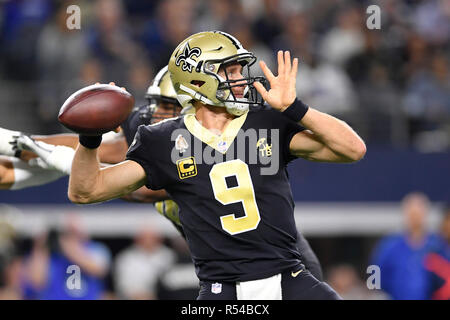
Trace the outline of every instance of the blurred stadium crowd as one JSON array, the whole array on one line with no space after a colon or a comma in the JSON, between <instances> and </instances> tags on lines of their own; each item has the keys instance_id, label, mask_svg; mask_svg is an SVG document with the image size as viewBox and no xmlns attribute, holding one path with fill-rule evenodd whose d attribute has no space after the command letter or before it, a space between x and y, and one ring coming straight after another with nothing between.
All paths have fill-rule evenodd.
<instances>
[{"instance_id":1,"label":"blurred stadium crowd","mask_svg":"<svg viewBox=\"0 0 450 320\"><path fill-rule=\"evenodd\" d=\"M81 217L74 213L63 215L62 224L38 233L30 239L26 239L15 231L6 218L0 216L0 300L21 299L133 299L192 300L197 298L199 285L186 242L180 235L165 235L151 224L143 224L132 239L91 239ZM429 230L430 202L423 193L409 193L403 200L401 208L403 218L401 231L375 239L362 266L357 266L347 253L331 264L322 259L324 278L344 299L359 300L422 300L427 299L450 300L450 206L443 208L437 230ZM348 242L347 249L354 250L356 245ZM73 265L79 267L79 274L74 274Z\"/></svg>"},{"instance_id":2,"label":"blurred stadium crowd","mask_svg":"<svg viewBox=\"0 0 450 320\"><path fill-rule=\"evenodd\" d=\"M50 300L61 300L81 299L85 300L116 299L150 300L155 299L196 299L198 292L198 281L186 242L181 236L165 237L154 227L147 225L142 226L133 239L128 239L119 245L108 246L102 241L90 239L80 216L72 213L64 217L62 225L39 233L30 240L26 240L15 232L10 224L0 217L0 300Z\"/></svg>"},{"instance_id":3,"label":"blurred stadium crowd","mask_svg":"<svg viewBox=\"0 0 450 320\"><path fill-rule=\"evenodd\" d=\"M54 133L63 130L55 120L62 102L77 89L100 80L104 82L114 81L134 94L137 103L144 103L144 93L155 72L165 65L170 54L179 42L192 33L213 29L223 30L234 35L250 50L272 67L277 49L289 49L302 60L298 77L298 94L307 103L323 111L339 116L351 124L368 144L380 144L401 148L414 146L423 151L446 151L450 144L450 80L449 65L450 3L444 0L386 0L382 1L308 0L232 0L228 1L178 0L157 1L117 0L76 1L81 10L81 30L68 30L66 23L69 15L66 11L71 2L46 0L10 0L2 2L0 18L0 125L37 133ZM368 30L366 8L373 3L381 7L381 30Z\"/></svg>"},{"instance_id":4,"label":"blurred stadium crowd","mask_svg":"<svg viewBox=\"0 0 450 320\"><path fill-rule=\"evenodd\" d=\"M194 32L215 29L231 33L273 69L276 64L275 54L278 49L288 49L301 60L297 83L298 94L305 102L322 111L335 115L351 124L369 145L381 145L391 148L415 148L421 151L448 151L450 147L450 0L391 0L375 1L313 0L166 0L162 1L116 0L76 1L81 10L81 30L68 30L66 9L73 2L50 0L9 0L0 3L0 126L32 133L49 134L64 131L55 119L60 107L66 98L77 89L93 83L113 81L133 93L137 106L146 103L144 95L155 73L166 64L168 57L179 42ZM63 230L50 230L25 245L17 245L14 232L7 223L0 223L0 299L90 298L159 299L196 298L198 284L185 243L179 238L164 238L155 229L143 228L132 242L114 246L122 249L118 252L111 252L107 245L88 239L76 217L68 218ZM402 256L403 260L388 266L394 287L389 295L367 289L365 281L354 267L344 264L326 270L326 279L345 299L368 299L402 298L401 294L410 289L398 284L411 277L419 298L432 298L430 286L440 287L449 277L450 214L448 210L442 223L442 235L429 238L425 226L427 201L418 196L405 223L405 233L386 240L373 252L372 263L381 264L389 257ZM72 263L79 265L85 276L80 291L65 291L66 266ZM381 7L381 30L369 30L366 26L366 9L371 3ZM434 250L444 250L438 253L446 258L447 265L437 258L428 263L429 270L421 261ZM448 270L443 274L428 275L433 270ZM409 234L414 234L415 241L409 242ZM417 267L406 268L401 262ZM400 287L403 292L394 291Z\"/></svg>"}]
</instances>

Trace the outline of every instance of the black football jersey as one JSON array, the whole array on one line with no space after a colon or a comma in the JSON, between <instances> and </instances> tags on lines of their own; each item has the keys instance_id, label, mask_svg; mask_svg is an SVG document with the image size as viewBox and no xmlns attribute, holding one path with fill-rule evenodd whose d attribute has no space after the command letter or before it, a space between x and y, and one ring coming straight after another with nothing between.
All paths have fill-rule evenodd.
<instances>
[{"instance_id":1,"label":"black football jersey","mask_svg":"<svg viewBox=\"0 0 450 320\"><path fill-rule=\"evenodd\" d=\"M206 129L191 115L166 120L153 125L140 126L127 154L127 159L138 162L144 169L147 175L146 186L154 190L165 189L179 206L179 215L199 278L206 281L247 281L268 277L300 264L300 256L296 246L297 232L294 217L294 204L285 166L295 157L290 155L289 144L293 136L304 128L269 107L252 108L248 113L231 121L220 136Z\"/></svg>"},{"instance_id":2,"label":"black football jersey","mask_svg":"<svg viewBox=\"0 0 450 320\"><path fill-rule=\"evenodd\" d=\"M132 143L138 127L141 125L148 125L150 122L150 118L151 117L147 116L148 112L147 110L148 106L144 104L144 106L134 108L128 117L121 125L122 131L126 139L128 146Z\"/></svg>"}]
</instances>

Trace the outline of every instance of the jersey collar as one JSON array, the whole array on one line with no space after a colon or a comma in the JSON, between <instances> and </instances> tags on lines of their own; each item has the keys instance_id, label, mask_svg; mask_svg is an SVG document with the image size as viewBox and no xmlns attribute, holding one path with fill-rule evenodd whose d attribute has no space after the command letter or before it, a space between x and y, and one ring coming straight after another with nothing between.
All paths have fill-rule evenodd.
<instances>
[{"instance_id":1,"label":"jersey collar","mask_svg":"<svg viewBox=\"0 0 450 320\"><path fill-rule=\"evenodd\" d=\"M215 134L201 125L197 120L194 114L188 114L184 116L184 122L189 132L200 140L214 149L224 154L225 154L228 149L236 137L239 131L243 125L247 117L248 111L242 115L232 120L227 126L220 136Z\"/></svg>"}]
</instances>

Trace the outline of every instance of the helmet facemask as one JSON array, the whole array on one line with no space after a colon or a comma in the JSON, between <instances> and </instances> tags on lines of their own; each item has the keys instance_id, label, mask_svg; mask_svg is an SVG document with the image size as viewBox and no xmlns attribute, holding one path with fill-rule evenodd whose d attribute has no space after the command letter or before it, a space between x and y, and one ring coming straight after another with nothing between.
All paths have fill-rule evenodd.
<instances>
[{"instance_id":1,"label":"helmet facemask","mask_svg":"<svg viewBox=\"0 0 450 320\"><path fill-rule=\"evenodd\" d=\"M155 96L145 95L148 100L148 104L144 108L140 108L139 116L145 123L149 124L153 124L165 119L172 118L176 117L180 115L180 108L179 102L175 99L162 96ZM171 106L164 109L168 109L171 111L162 112L157 110L162 108L161 104L170 104Z\"/></svg>"},{"instance_id":2,"label":"helmet facemask","mask_svg":"<svg viewBox=\"0 0 450 320\"><path fill-rule=\"evenodd\" d=\"M216 98L226 106L228 112L237 116L241 115L247 111L250 105L263 103L263 99L257 93L256 89L253 85L255 81L261 82L264 86L267 80L262 76L252 77L250 67L256 62L256 58L251 52L247 52L234 55L223 59L207 60L202 64L202 71L207 74L216 77L219 83L216 93ZM226 67L234 63L238 63L242 65L243 69L243 78L234 80L229 79ZM219 70L224 69L225 78L210 70L210 65L220 65ZM236 87L241 87L245 85L243 97L241 98L236 97L232 89Z\"/></svg>"}]
</instances>

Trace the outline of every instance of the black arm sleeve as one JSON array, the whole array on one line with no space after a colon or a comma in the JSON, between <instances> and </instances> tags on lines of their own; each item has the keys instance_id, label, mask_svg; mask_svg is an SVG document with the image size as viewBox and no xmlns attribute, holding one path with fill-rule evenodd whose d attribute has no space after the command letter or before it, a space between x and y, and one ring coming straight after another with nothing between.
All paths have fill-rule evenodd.
<instances>
[{"instance_id":1,"label":"black arm sleeve","mask_svg":"<svg viewBox=\"0 0 450 320\"><path fill-rule=\"evenodd\" d=\"M285 116L280 112L271 108L270 106L266 106L265 110L270 113L265 116L271 118L272 124L274 127L280 129L280 151L286 165L288 163L297 157L291 155L289 146L292 139L294 135L301 131L305 130L305 128Z\"/></svg>"},{"instance_id":2,"label":"black arm sleeve","mask_svg":"<svg viewBox=\"0 0 450 320\"><path fill-rule=\"evenodd\" d=\"M158 158L154 151L154 148L158 148L156 134L151 132L151 128L148 126L140 126L128 151L125 159L134 161L140 164L146 172L147 178L146 187L155 190L163 189L165 184L164 173L165 172L158 167Z\"/></svg>"},{"instance_id":3,"label":"black arm sleeve","mask_svg":"<svg viewBox=\"0 0 450 320\"><path fill-rule=\"evenodd\" d=\"M283 139L284 143L283 144L283 148L284 156L286 160L286 164L287 163L297 158L291 154L290 149L290 143L295 134L304 130L306 129L300 125L289 119L286 119L285 128L285 133Z\"/></svg>"}]
</instances>

